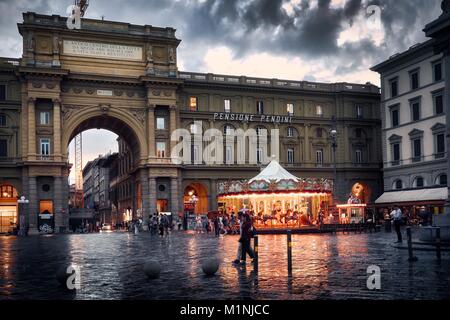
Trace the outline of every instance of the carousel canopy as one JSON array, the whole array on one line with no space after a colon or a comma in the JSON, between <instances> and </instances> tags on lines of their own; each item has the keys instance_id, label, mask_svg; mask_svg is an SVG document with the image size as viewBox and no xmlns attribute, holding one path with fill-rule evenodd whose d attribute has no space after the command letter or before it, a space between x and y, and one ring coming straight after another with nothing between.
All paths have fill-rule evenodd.
<instances>
[{"instance_id":1,"label":"carousel canopy","mask_svg":"<svg viewBox=\"0 0 450 320\"><path fill-rule=\"evenodd\" d=\"M252 183L254 181L264 181L269 182L274 181L278 182L282 180L292 180L296 182L300 181L301 180L290 173L279 164L277 160L272 160L267 167L262 170L257 176L249 180L249 183Z\"/></svg>"}]
</instances>

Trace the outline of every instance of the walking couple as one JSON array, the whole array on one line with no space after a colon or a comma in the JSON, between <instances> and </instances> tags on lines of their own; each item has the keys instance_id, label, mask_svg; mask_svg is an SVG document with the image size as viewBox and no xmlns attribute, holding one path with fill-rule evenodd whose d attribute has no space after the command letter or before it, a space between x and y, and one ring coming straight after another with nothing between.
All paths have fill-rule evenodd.
<instances>
[{"instance_id":1,"label":"walking couple","mask_svg":"<svg viewBox=\"0 0 450 320\"><path fill-rule=\"evenodd\" d=\"M240 234L238 250L236 260L232 263L236 264L240 264L245 265L246 261L246 257L247 253L252 259L252 263L255 256L254 252L251 247L251 240L254 236L254 230L253 226L252 219L249 214L239 212L238 216L240 228Z\"/></svg>"}]
</instances>

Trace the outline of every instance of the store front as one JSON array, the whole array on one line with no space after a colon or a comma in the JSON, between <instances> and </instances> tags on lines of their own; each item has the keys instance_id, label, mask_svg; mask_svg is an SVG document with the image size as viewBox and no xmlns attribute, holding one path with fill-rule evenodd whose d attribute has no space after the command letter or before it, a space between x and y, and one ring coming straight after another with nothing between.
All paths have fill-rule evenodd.
<instances>
[{"instance_id":1,"label":"store front","mask_svg":"<svg viewBox=\"0 0 450 320\"><path fill-rule=\"evenodd\" d=\"M9 185L1 185L0 188L0 234L9 233L14 231L12 230L18 226L18 208L17 201L18 197L17 190L13 186Z\"/></svg>"},{"instance_id":2,"label":"store front","mask_svg":"<svg viewBox=\"0 0 450 320\"><path fill-rule=\"evenodd\" d=\"M375 207L385 219L390 219L389 214L395 206L398 206L402 211L405 220L410 224L415 225L420 224L424 225L431 224L433 216L443 214L448 192L446 187L440 188L429 188L406 190L401 190L386 192L379 198L375 202Z\"/></svg>"}]
</instances>

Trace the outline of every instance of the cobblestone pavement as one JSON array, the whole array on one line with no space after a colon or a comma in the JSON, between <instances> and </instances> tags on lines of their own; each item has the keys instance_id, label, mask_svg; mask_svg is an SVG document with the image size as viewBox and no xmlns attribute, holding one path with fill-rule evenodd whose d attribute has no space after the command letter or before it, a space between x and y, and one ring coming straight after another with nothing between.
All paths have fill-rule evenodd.
<instances>
[{"instance_id":1,"label":"cobblestone pavement","mask_svg":"<svg viewBox=\"0 0 450 320\"><path fill-rule=\"evenodd\" d=\"M395 248L391 245L395 238L395 233L386 233L338 235L293 235L293 277L289 281L287 275L286 235L274 235L260 236L259 271L256 278L251 264L246 267L233 267L231 263L237 254L237 236L215 238L211 235L175 232L166 237L152 236L148 233L133 234L127 233L114 233L40 236L24 238L0 236L0 299L202 299L414 299L450 299L450 255L444 251L442 262L437 261L433 252L417 252L418 262L409 263L407 251ZM81 289L75 292L62 288L57 281L55 275L60 266L71 263L81 266ZM378 265L381 269L381 291L369 291L366 286L368 265ZM162 264L162 272L159 279L148 280L143 272L143 263L150 259L156 259ZM208 257L217 257L222 263L216 276L206 278L201 269L201 262Z\"/></svg>"}]
</instances>

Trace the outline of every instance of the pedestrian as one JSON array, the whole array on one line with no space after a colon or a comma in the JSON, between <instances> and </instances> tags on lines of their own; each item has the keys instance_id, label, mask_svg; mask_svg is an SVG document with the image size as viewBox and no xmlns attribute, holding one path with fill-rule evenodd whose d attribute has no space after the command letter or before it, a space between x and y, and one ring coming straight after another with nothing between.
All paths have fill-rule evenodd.
<instances>
[{"instance_id":1,"label":"pedestrian","mask_svg":"<svg viewBox=\"0 0 450 320\"><path fill-rule=\"evenodd\" d=\"M237 254L236 259L232 262L235 264L239 264L241 260L242 252L242 244L239 237ZM239 228L239 235L241 235L242 231L242 225L243 223L242 218L242 214L240 211L238 216Z\"/></svg>"},{"instance_id":2,"label":"pedestrian","mask_svg":"<svg viewBox=\"0 0 450 320\"><path fill-rule=\"evenodd\" d=\"M160 216L159 221L159 234L161 237L164 236L164 228L165 230L164 225L163 216Z\"/></svg>"},{"instance_id":3,"label":"pedestrian","mask_svg":"<svg viewBox=\"0 0 450 320\"><path fill-rule=\"evenodd\" d=\"M253 229L252 220L250 216L246 213L243 216L243 221L242 225L241 236L239 240L240 241L242 245L241 254L241 264L245 265L246 261L246 257L247 253L252 259L252 263L255 256L255 255L251 247L251 239L253 236Z\"/></svg>"},{"instance_id":4,"label":"pedestrian","mask_svg":"<svg viewBox=\"0 0 450 320\"><path fill-rule=\"evenodd\" d=\"M402 212L398 206L395 206L391 213L390 212L390 216L393 220L394 226L397 236L398 240L397 243L402 243L401 225L402 221Z\"/></svg>"},{"instance_id":5,"label":"pedestrian","mask_svg":"<svg viewBox=\"0 0 450 320\"><path fill-rule=\"evenodd\" d=\"M213 218L214 229L215 233L215 237L219 237L220 233L219 222L220 222L218 217L217 216Z\"/></svg>"}]
</instances>

